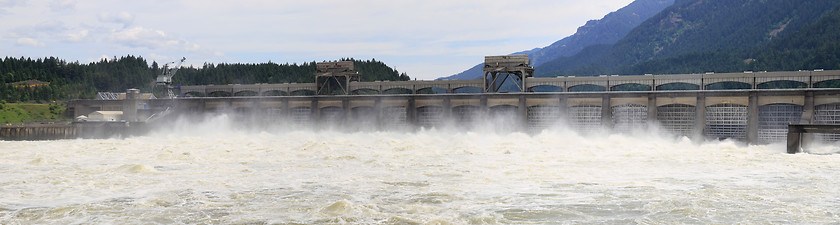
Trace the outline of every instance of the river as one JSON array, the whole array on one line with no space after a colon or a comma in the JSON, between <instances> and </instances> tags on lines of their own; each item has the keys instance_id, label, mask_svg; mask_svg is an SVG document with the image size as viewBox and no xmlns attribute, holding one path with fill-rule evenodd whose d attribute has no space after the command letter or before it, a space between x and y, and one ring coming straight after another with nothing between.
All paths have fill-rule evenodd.
<instances>
[{"instance_id":1,"label":"river","mask_svg":"<svg viewBox=\"0 0 840 225\"><path fill-rule=\"evenodd\" d=\"M176 124L146 136L120 139L0 142L0 224L533 224L779 224L832 223L840 220L840 158L838 144L817 146L805 154L786 155L784 144L747 145L725 140L699 142L647 132L616 134L581 135L562 128L549 129L535 134L497 132L478 129L472 131L426 130L407 132L288 131L282 129L246 130L235 128L230 118L221 116L199 124Z\"/></svg>"}]
</instances>

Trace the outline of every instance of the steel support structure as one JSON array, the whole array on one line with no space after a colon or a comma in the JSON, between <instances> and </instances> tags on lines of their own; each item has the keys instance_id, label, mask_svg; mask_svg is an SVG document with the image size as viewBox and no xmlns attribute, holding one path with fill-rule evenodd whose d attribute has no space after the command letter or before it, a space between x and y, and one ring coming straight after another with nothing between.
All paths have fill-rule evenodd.
<instances>
[{"instance_id":1,"label":"steel support structure","mask_svg":"<svg viewBox=\"0 0 840 225\"><path fill-rule=\"evenodd\" d=\"M350 88L347 86L353 81L360 81L361 76L355 69L353 61L340 61L338 62L324 62L316 63L315 84L316 82L316 95L334 95L338 94L345 95L350 95Z\"/></svg>"},{"instance_id":2,"label":"steel support structure","mask_svg":"<svg viewBox=\"0 0 840 225\"><path fill-rule=\"evenodd\" d=\"M505 56L485 56L485 65L483 69L484 73L484 93L495 93L500 92L505 82L510 79L519 91L520 92L526 92L527 88L525 82L528 77L533 77L534 68L530 66L530 61L527 55L509 55Z\"/></svg>"}]
</instances>

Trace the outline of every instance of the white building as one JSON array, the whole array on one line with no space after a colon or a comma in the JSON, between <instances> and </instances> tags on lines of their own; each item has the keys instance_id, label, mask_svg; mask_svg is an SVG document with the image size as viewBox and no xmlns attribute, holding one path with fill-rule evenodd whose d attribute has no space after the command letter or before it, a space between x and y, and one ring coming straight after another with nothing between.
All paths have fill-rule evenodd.
<instances>
[{"instance_id":1,"label":"white building","mask_svg":"<svg viewBox=\"0 0 840 225\"><path fill-rule=\"evenodd\" d=\"M88 121L120 121L122 118L123 112L121 111L97 111L90 113L88 116Z\"/></svg>"}]
</instances>

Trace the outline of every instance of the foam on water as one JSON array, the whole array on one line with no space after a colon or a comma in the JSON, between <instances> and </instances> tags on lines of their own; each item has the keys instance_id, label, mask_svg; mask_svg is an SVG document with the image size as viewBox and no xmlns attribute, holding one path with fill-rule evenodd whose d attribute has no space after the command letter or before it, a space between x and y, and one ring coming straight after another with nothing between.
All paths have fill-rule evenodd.
<instances>
[{"instance_id":1,"label":"foam on water","mask_svg":"<svg viewBox=\"0 0 840 225\"><path fill-rule=\"evenodd\" d=\"M840 154L784 154L784 144L746 145L731 141L696 142L688 139L656 135L654 130L627 135L603 133L585 136L563 129L553 129L531 134L478 130L430 129L413 132L291 131L286 130L242 131L234 127L231 117L221 115L198 124L180 122L147 136L122 139L27 142L0 142L0 224L137 223L293 223L316 224L353 223L460 224L653 223L826 223L840 220L840 188ZM821 153L840 152L837 145L819 145Z\"/></svg>"}]
</instances>

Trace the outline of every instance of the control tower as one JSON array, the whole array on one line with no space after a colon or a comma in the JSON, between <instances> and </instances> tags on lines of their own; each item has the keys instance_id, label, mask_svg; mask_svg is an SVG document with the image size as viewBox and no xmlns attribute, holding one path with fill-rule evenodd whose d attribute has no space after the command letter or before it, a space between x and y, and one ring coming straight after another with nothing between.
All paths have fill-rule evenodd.
<instances>
[{"instance_id":1,"label":"control tower","mask_svg":"<svg viewBox=\"0 0 840 225\"><path fill-rule=\"evenodd\" d=\"M316 71L315 75L316 81L316 95L345 95L349 94L348 84L352 81L360 81L361 75L355 70L354 61L339 61L337 62L322 62L316 63Z\"/></svg>"}]
</instances>

